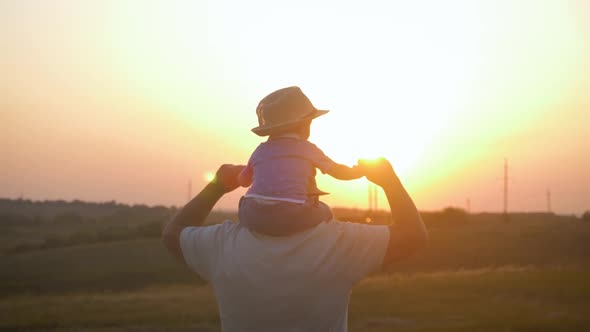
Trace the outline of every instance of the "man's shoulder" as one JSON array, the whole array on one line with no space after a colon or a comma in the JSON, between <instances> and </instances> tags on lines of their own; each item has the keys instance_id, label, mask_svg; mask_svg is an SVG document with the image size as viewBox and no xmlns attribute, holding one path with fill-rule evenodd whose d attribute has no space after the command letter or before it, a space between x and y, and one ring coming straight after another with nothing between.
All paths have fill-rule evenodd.
<instances>
[{"instance_id":1,"label":"man's shoulder","mask_svg":"<svg viewBox=\"0 0 590 332\"><path fill-rule=\"evenodd\" d=\"M205 226L196 226L186 227L181 233L181 241L189 241L196 238L202 239L209 238L216 238L219 240L227 234L237 231L239 224L238 222L234 222L230 220L225 220L224 222L217 224Z\"/></svg>"},{"instance_id":2,"label":"man's shoulder","mask_svg":"<svg viewBox=\"0 0 590 332\"><path fill-rule=\"evenodd\" d=\"M373 234L380 233L389 233L389 227L385 225L371 225L347 221L333 220L328 222L324 222L313 228L292 236L278 238L286 241L299 236L307 236L312 234L333 236L337 236L344 233L352 237L358 236L359 237L365 236L369 233ZM243 232L246 228L238 222L229 220L225 220L224 222L212 225L196 227L186 227L183 231L180 237L190 237L190 234L198 233L202 236L215 237L225 237L229 235L236 235Z\"/></svg>"},{"instance_id":3,"label":"man's shoulder","mask_svg":"<svg viewBox=\"0 0 590 332\"><path fill-rule=\"evenodd\" d=\"M308 231L303 232L302 236L305 242L321 243L323 247L333 245L342 249L348 246L373 241L388 241L389 237L389 229L387 226L375 225L370 225L346 221L332 220L327 222L323 222Z\"/></svg>"},{"instance_id":4,"label":"man's shoulder","mask_svg":"<svg viewBox=\"0 0 590 332\"><path fill-rule=\"evenodd\" d=\"M311 266L316 272L322 270L321 266L326 264L346 273L346 279L353 281L378 268L383 260L389 238L389 228L385 226L371 225L335 220L327 222L323 222L308 230L285 237L275 237L257 234L238 222L228 221L210 226L186 228L181 235L181 247L188 266L207 280L211 280L217 268L221 266L230 266L237 260L258 266L262 262L263 266L272 265L273 270L284 269L288 266L300 266L306 273L310 272L304 266Z\"/></svg>"},{"instance_id":5,"label":"man's shoulder","mask_svg":"<svg viewBox=\"0 0 590 332\"><path fill-rule=\"evenodd\" d=\"M221 247L226 243L226 239L231 238L231 234L235 231L238 225L234 222L226 221L220 224L205 226L187 227L183 229L180 235L180 246L185 262L191 269L199 274L206 280L210 280L211 276L212 267L217 259L216 255Z\"/></svg>"},{"instance_id":6,"label":"man's shoulder","mask_svg":"<svg viewBox=\"0 0 590 332\"><path fill-rule=\"evenodd\" d=\"M270 243L279 243L304 241L308 241L312 238L320 238L319 242L331 239L338 242L346 242L350 241L355 242L373 241L379 238L385 239L389 237L389 227L385 225L370 225L347 221L334 220L327 222L323 222L311 229L286 237L277 237L275 238L253 233L247 229L247 227L238 222L227 220L222 223L213 225L197 227L188 227L183 230L181 234L181 242L201 241L210 243L211 245L222 246L233 240L242 239L246 237L250 240L258 239L258 241L267 242L263 239L271 239Z\"/></svg>"},{"instance_id":7,"label":"man's shoulder","mask_svg":"<svg viewBox=\"0 0 590 332\"><path fill-rule=\"evenodd\" d=\"M360 236L368 232L370 233L389 232L389 227L385 225L371 225L362 223L347 221L333 220L325 223L329 231L344 232L350 233L353 237L354 235Z\"/></svg>"}]
</instances>

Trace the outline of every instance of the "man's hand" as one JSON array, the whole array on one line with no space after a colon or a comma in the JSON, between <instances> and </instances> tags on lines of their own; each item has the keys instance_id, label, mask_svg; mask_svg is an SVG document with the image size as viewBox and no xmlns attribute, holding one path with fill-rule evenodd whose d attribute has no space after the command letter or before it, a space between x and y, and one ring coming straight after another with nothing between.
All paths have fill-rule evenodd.
<instances>
[{"instance_id":1,"label":"man's hand","mask_svg":"<svg viewBox=\"0 0 590 332\"><path fill-rule=\"evenodd\" d=\"M181 262L185 263L180 245L180 233L187 227L193 226L194 227L202 226L213 207L220 198L225 194L234 190L238 187L238 175L245 166L239 165L223 164L217 171L214 179L202 189L202 191L183 207L165 226L162 233L162 241L171 254L178 258Z\"/></svg>"},{"instance_id":2,"label":"man's hand","mask_svg":"<svg viewBox=\"0 0 590 332\"><path fill-rule=\"evenodd\" d=\"M238 179L239 175L245 167L244 165L223 164L217 171L214 178L211 182L219 186L223 193L228 193L234 190L240 186Z\"/></svg>"},{"instance_id":3,"label":"man's hand","mask_svg":"<svg viewBox=\"0 0 590 332\"><path fill-rule=\"evenodd\" d=\"M358 161L359 167L363 168L367 179L383 188L389 204L392 218L396 223L390 226L390 240L383 264L385 266L391 265L392 263L409 256L421 248L425 246L428 240L428 233L417 209L413 201L403 186L401 182L395 173L390 163L384 158L379 158L375 160L367 160L361 159Z\"/></svg>"},{"instance_id":4,"label":"man's hand","mask_svg":"<svg viewBox=\"0 0 590 332\"><path fill-rule=\"evenodd\" d=\"M393 179L395 179L396 176L392 166L388 160L382 157L373 160L361 159L358 160L358 167L361 168L363 173L369 181L373 182L381 187L385 187L391 184Z\"/></svg>"}]
</instances>

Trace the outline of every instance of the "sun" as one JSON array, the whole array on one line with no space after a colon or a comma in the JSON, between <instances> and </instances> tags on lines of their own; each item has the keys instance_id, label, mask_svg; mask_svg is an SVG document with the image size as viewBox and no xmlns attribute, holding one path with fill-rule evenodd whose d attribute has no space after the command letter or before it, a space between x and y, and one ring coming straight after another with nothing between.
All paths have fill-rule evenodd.
<instances>
[{"instance_id":1,"label":"sun","mask_svg":"<svg viewBox=\"0 0 590 332\"><path fill-rule=\"evenodd\" d=\"M214 180L215 178L215 173L209 171L205 173L204 172L203 178L206 182L210 182Z\"/></svg>"},{"instance_id":2,"label":"sun","mask_svg":"<svg viewBox=\"0 0 590 332\"><path fill-rule=\"evenodd\" d=\"M428 112L416 112L402 115L396 114L368 113L372 119L359 119L349 113L344 108L332 114L327 114L325 118L313 125L311 140L336 162L351 166L357 163L358 159L374 159L378 157L385 157L390 161L398 174L404 176L409 175L420 163L446 125L445 119L435 119L437 114L428 114ZM430 118L434 121L424 121L423 118ZM335 119L327 119L331 115Z\"/></svg>"}]
</instances>

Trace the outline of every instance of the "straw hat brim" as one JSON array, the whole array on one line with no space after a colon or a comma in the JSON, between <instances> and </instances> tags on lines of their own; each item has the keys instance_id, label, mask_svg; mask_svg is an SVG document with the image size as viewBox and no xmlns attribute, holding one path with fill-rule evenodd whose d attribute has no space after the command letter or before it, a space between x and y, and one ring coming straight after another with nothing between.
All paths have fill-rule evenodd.
<instances>
[{"instance_id":1,"label":"straw hat brim","mask_svg":"<svg viewBox=\"0 0 590 332\"><path fill-rule=\"evenodd\" d=\"M295 120L278 124L270 124L256 127L250 130L260 136L267 136L273 133L277 132L294 127L306 121L311 120L325 114L329 112L329 110L317 110L302 118Z\"/></svg>"}]
</instances>

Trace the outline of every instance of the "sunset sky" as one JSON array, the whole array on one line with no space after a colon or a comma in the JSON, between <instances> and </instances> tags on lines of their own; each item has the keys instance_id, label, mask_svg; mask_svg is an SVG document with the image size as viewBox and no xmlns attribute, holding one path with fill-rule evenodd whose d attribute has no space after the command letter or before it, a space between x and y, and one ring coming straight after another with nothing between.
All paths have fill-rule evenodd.
<instances>
[{"instance_id":1,"label":"sunset sky","mask_svg":"<svg viewBox=\"0 0 590 332\"><path fill-rule=\"evenodd\" d=\"M351 165L360 157L387 156L421 210L435 210L450 206L465 208L468 198L473 212L502 210L504 157L509 165L509 211L547 211L546 193L550 189L553 212L579 214L590 208L590 7L589 1L288 1L97 1L54 1L0 0L0 197L11 198L83 200L149 204L182 205L187 201L189 178L195 195L206 182L206 175L223 163L246 163L251 152L263 140L249 130L257 125L255 109L259 100L277 88L299 85L316 107L332 111L314 121L310 139L335 161ZM367 180L340 181L318 174L319 187L331 193L324 200L333 206L367 207ZM219 208L235 209L243 188L220 200ZM381 192L380 208L386 206Z\"/></svg>"}]
</instances>

